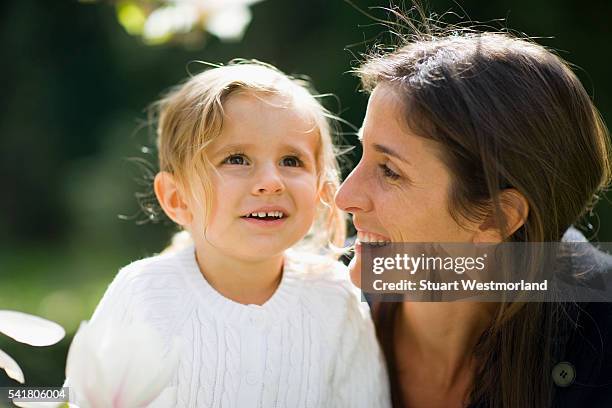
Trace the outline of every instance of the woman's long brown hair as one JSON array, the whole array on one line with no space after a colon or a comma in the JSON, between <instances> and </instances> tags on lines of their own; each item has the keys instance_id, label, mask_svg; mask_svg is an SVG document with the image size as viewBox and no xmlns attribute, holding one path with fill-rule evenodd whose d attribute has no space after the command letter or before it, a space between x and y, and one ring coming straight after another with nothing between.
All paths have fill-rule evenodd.
<instances>
[{"instance_id":1,"label":"woman's long brown hair","mask_svg":"<svg viewBox=\"0 0 612 408\"><path fill-rule=\"evenodd\" d=\"M493 213L502 229L504 224L500 201L501 193L505 188L514 188L524 195L529 204L529 215L524 225L506 239L519 242L554 242L596 202L599 193L610 181L610 150L607 130L585 89L564 60L536 43L504 33L489 33L470 30L435 35L429 30L423 34L414 34L392 52L387 51L372 55L356 70L365 89L370 92L380 84L391 84L403 101L405 122L415 134L439 142L442 160L454 179L449 192L449 211L457 221L481 219ZM562 303L501 303L491 327L481 336L474 353L479 363L469 402L489 407L548 407L554 398L551 376L556 334L564 312ZM387 360L394 406L403 407L394 354L394 330L399 304L375 304L374 316L381 345Z\"/></svg>"}]
</instances>

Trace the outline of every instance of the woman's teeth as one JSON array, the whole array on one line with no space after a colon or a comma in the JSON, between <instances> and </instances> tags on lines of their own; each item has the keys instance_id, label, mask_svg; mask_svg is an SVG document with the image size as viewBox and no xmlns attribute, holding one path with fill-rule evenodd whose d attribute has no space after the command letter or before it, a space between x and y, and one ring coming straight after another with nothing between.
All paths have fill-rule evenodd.
<instances>
[{"instance_id":1,"label":"woman's teeth","mask_svg":"<svg viewBox=\"0 0 612 408\"><path fill-rule=\"evenodd\" d=\"M380 235L372 233L358 231L357 236L358 240L362 243L374 244L381 246L385 245L391 242L390 239Z\"/></svg>"}]
</instances>

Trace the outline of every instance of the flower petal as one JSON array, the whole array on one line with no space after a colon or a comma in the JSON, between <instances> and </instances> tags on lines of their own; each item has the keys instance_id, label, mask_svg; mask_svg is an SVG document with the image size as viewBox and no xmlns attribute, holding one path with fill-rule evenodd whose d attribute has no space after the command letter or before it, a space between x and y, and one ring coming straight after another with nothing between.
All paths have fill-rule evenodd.
<instances>
[{"instance_id":1,"label":"flower petal","mask_svg":"<svg viewBox=\"0 0 612 408\"><path fill-rule=\"evenodd\" d=\"M175 34L180 33L185 33L190 31L196 22L197 11L192 5L186 4L180 4L178 5L161 7L154 10L148 17L143 28L143 36L146 40L154 42L156 41L161 42Z\"/></svg>"},{"instance_id":2,"label":"flower petal","mask_svg":"<svg viewBox=\"0 0 612 408\"><path fill-rule=\"evenodd\" d=\"M245 30L251 19L251 13L248 7L238 5L229 7L219 10L210 16L205 25L205 29L222 40L233 41L239 41L243 36Z\"/></svg>"},{"instance_id":3,"label":"flower petal","mask_svg":"<svg viewBox=\"0 0 612 408\"><path fill-rule=\"evenodd\" d=\"M7 354L4 351L0 350L0 368L4 369L8 376L13 379L23 384L25 380L24 381L24 376L22 371L18 364Z\"/></svg>"},{"instance_id":4,"label":"flower petal","mask_svg":"<svg viewBox=\"0 0 612 408\"><path fill-rule=\"evenodd\" d=\"M67 382L71 387L71 392L78 404L87 407L142 407L157 399L171 380L178 362L178 349L177 342L173 340L170 350L166 349L162 340L153 328L140 322L132 322L128 325L118 325L108 320L99 320L93 323L82 323L69 349L66 367ZM172 398L171 390L161 397L160 404Z\"/></svg>"},{"instance_id":5,"label":"flower petal","mask_svg":"<svg viewBox=\"0 0 612 408\"><path fill-rule=\"evenodd\" d=\"M40 317L16 311L0 310L0 332L20 342L34 346L46 346L54 344L58 342L64 337L65 333L64 329L58 324Z\"/></svg>"},{"instance_id":6,"label":"flower petal","mask_svg":"<svg viewBox=\"0 0 612 408\"><path fill-rule=\"evenodd\" d=\"M98 349L104 353L98 355L104 368L105 379L112 379L113 384L109 384L114 396L114 400L122 402L121 406L128 407L144 406L156 398L168 383L175 369L175 361L178 361L178 354L171 353L172 359L164 358L164 346L162 340L153 328L141 322L133 322L127 327L114 326L106 334L109 348Z\"/></svg>"},{"instance_id":7,"label":"flower petal","mask_svg":"<svg viewBox=\"0 0 612 408\"><path fill-rule=\"evenodd\" d=\"M205 2L205 7L212 10L216 10L225 8L229 7L240 6L248 6L262 1L264 0L209 0ZM182 0L188 2L193 2L193 0ZM201 7L204 7L201 3L197 4Z\"/></svg>"},{"instance_id":8,"label":"flower petal","mask_svg":"<svg viewBox=\"0 0 612 408\"><path fill-rule=\"evenodd\" d=\"M12 403L18 407L23 408L61 408L64 406L65 402L24 402L12 401ZM73 408L76 406L72 405L69 407Z\"/></svg>"},{"instance_id":9,"label":"flower petal","mask_svg":"<svg viewBox=\"0 0 612 408\"><path fill-rule=\"evenodd\" d=\"M166 387L160 394L156 399L147 406L147 408L163 408L172 407L176 406L177 402L177 387Z\"/></svg>"},{"instance_id":10,"label":"flower petal","mask_svg":"<svg viewBox=\"0 0 612 408\"><path fill-rule=\"evenodd\" d=\"M92 326L86 322L82 322L78 330L73 339L69 349L66 364L66 381L64 385L70 387L71 400L84 407L98 406L103 407L108 406L112 406L111 400L112 396L105 384L105 379L97 360L96 355L96 345L103 341L102 337L104 326L102 323Z\"/></svg>"}]
</instances>

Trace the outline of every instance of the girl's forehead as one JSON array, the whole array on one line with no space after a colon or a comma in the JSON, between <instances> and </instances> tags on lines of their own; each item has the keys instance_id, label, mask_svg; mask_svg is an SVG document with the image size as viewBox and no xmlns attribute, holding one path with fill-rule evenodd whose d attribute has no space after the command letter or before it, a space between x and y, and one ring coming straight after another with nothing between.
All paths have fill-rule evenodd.
<instances>
[{"instance_id":1,"label":"girl's forehead","mask_svg":"<svg viewBox=\"0 0 612 408\"><path fill-rule=\"evenodd\" d=\"M320 108L317 103L314 107L312 102L297 95L288 93L253 91L240 91L231 95L224 101L223 106L224 120L241 119L251 120L263 117L274 116L284 120L288 119L298 122L303 122L314 127L316 115L320 113Z\"/></svg>"},{"instance_id":2,"label":"girl's forehead","mask_svg":"<svg viewBox=\"0 0 612 408\"><path fill-rule=\"evenodd\" d=\"M294 150L304 154L317 150L320 141L319 130L314 121L289 107L270 105L256 99L235 98L224 110L224 117L220 134L212 139L208 150L212 153L229 150L240 151L259 151Z\"/></svg>"}]
</instances>

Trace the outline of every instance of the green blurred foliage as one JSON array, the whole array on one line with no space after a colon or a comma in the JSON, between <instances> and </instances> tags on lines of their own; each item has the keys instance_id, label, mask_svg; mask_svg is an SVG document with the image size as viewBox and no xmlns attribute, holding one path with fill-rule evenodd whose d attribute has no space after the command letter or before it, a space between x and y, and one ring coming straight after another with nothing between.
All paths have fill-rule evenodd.
<instances>
[{"instance_id":1,"label":"green blurred foliage","mask_svg":"<svg viewBox=\"0 0 612 408\"><path fill-rule=\"evenodd\" d=\"M59 345L36 349L0 336L0 346L21 364L29 385L59 385L62 381L68 341L81 320L88 319L109 282L121 266L161 250L175 229L167 223L137 225L142 217L133 194L144 189L137 181L144 174L129 157L140 157L155 162L150 152L142 152L142 146L152 146L144 109L166 89L202 67L189 61L225 62L235 57L254 58L275 64L287 73L310 75L318 91L337 95L324 101L330 109L358 127L363 117L367 98L358 92L358 81L347 71L357 63L357 57L384 29L343 0L266 0L252 6L253 19L240 43L224 43L212 36L201 46L186 48L176 42L152 47L125 32L117 20L115 8L105 3L81 4L75 1L13 0L0 4L0 37L4 46L0 77L3 83L0 116L0 172L3 182L0 217L0 308L34 313L61 323L70 335ZM432 0L429 7L440 14L451 9L479 21L508 18L502 25L543 39L538 42L561 51L562 56L579 67L577 72L608 123L612 122L612 79L609 75L612 2L601 0L586 3L570 0L473 0L467 1ZM596 216L584 221L593 224L601 241L612 241L612 214L609 201L601 201ZM389 2L354 1L362 10ZM16 384L0 373L0 386ZM376 9L370 11L383 19L386 13ZM345 142L354 144L357 138L348 134ZM351 161L357 162L360 152L356 148Z\"/></svg>"}]
</instances>

